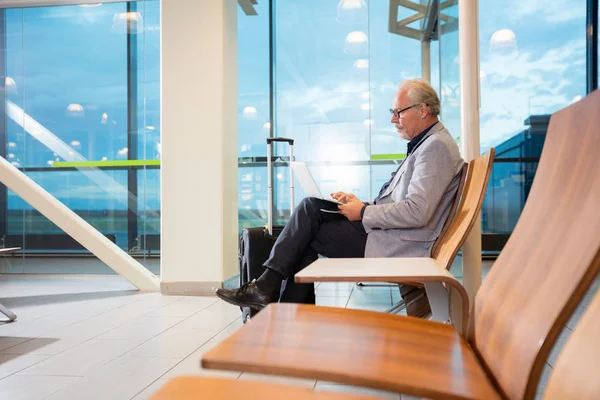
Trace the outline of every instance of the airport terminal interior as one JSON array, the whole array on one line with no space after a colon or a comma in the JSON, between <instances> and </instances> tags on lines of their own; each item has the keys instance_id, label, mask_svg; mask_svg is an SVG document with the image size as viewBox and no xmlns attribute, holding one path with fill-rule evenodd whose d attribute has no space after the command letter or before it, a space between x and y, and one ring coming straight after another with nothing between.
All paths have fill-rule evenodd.
<instances>
[{"instance_id":1,"label":"airport terminal interior","mask_svg":"<svg viewBox=\"0 0 600 400\"><path fill-rule=\"evenodd\" d=\"M593 332L600 334L600 277L600 212L592 206L600 202L600 146L598 72L598 0L137 0L0 0L0 145L0 400L74 399L263 399L292 398L386 399L449 398L558 399L600 398L600 386L594 384L600 352ZM314 282L315 305L271 304L247 320L241 309L214 296L217 288L239 288L243 230L284 226L309 189L291 174L290 160L304 162L322 195L342 190L370 202L407 157L407 141L398 135L390 113L399 83L416 78L428 82L440 98L440 118L466 161L459 195L429 259L398 258L398 268L373 258L326 269L324 256L305 270L304 282ZM438 329L461 345L450 350L416 341L406 350L389 330L404 321L413 335ZM578 344L586 346L588 357L578 357L582 373L562 374ZM410 364L417 358L438 362L446 350L451 363L423 369ZM266 142L270 138L293 138L293 155L285 141ZM414 315L417 301L428 307L425 314ZM404 291L411 286L422 296L414 300Z\"/></svg>"}]
</instances>

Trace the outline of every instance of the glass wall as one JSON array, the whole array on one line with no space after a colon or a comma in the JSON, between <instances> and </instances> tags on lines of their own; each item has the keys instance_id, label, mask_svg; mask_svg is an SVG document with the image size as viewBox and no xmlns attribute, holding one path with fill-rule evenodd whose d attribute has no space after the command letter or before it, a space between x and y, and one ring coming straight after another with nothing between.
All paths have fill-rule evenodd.
<instances>
[{"instance_id":1,"label":"glass wall","mask_svg":"<svg viewBox=\"0 0 600 400\"><path fill-rule=\"evenodd\" d=\"M266 139L270 134L271 129L270 72L269 1L264 1L254 6L257 15L247 16L238 6L238 143L239 167L238 172L239 214L238 218L240 231L245 228L265 225L267 220L267 183L266 156Z\"/></svg>"},{"instance_id":2,"label":"glass wall","mask_svg":"<svg viewBox=\"0 0 600 400\"><path fill-rule=\"evenodd\" d=\"M6 103L6 113L0 120L0 154L127 251L142 256L159 253L160 199L160 124L159 63L160 13L159 0L80 6L58 6L2 10L0 76L5 76L0 98ZM296 159L307 162L323 193L339 190L352 191L365 201L373 198L404 155L407 143L397 137L388 112L399 81L421 76L421 39L391 31L389 2L361 0L270 0L254 5L258 15L250 16L238 9L239 228L265 225L267 205L266 137L294 137ZM543 140L543 117L585 95L585 2L570 0L549 4L501 0L480 5L481 109L481 151L495 146L499 151L484 209L484 233L510 233L529 189ZM432 85L439 89L442 105L442 120L456 139L460 137L458 33L456 1L439 8L439 25L430 46ZM0 244L23 246L25 255L37 252L84 252L55 226L11 192L0 188L0 207L5 216L0 223ZM275 210L281 223L289 216L289 172L285 162L278 162L275 177ZM397 22L411 17L417 12L400 6L397 10ZM287 157L287 148L278 144L275 157ZM417 19L406 26L418 31L423 21ZM296 181L296 202L305 196Z\"/></svg>"},{"instance_id":3,"label":"glass wall","mask_svg":"<svg viewBox=\"0 0 600 400\"><path fill-rule=\"evenodd\" d=\"M160 223L158 167L160 158L159 37L160 33L159 0L149 0L141 2L3 9L4 25L0 35L4 36L5 50L0 54L5 77L5 90L1 92L6 108L6 118L0 126L5 158L122 248L135 254L146 254L144 242L147 235L158 235ZM83 248L9 190L4 193L6 216L0 223L0 236L5 246L22 246L24 254L85 252Z\"/></svg>"},{"instance_id":4,"label":"glass wall","mask_svg":"<svg viewBox=\"0 0 600 400\"><path fill-rule=\"evenodd\" d=\"M458 20L458 3L456 2L449 7L440 10L439 28L439 50L440 90L439 94L441 103L441 114L440 118L444 125L458 142L460 138L460 90Z\"/></svg>"},{"instance_id":5,"label":"glass wall","mask_svg":"<svg viewBox=\"0 0 600 400\"><path fill-rule=\"evenodd\" d=\"M267 192L265 155L267 135L295 138L295 159L307 162L323 193L339 190L354 192L363 200L371 200L396 167L395 161L404 157L406 142L399 139L390 121L389 110L398 84L401 80L420 76L420 41L388 32L389 5L385 2L367 1L273 0L273 93L274 121L269 120L269 64L264 62L269 56L269 24L267 2L256 5L258 16L247 16L240 11L238 28L239 48L239 63L240 229L246 226L258 226L266 220ZM275 201L276 219L283 222L289 214L289 172L284 162L275 171ZM275 153L277 157L288 157L287 147L278 143ZM302 189L296 181L296 203L304 197ZM411 12L400 9L400 19Z\"/></svg>"},{"instance_id":6,"label":"glass wall","mask_svg":"<svg viewBox=\"0 0 600 400\"><path fill-rule=\"evenodd\" d=\"M514 228L527 198L534 177L547 129L548 115L582 98L586 93L586 2L575 0L544 3L504 0L486 3L480 7L481 148L482 153L495 146L497 153L490 183L483 208L483 234L491 239L491 247L498 250ZM495 238L503 238L499 243L493 243Z\"/></svg>"}]
</instances>

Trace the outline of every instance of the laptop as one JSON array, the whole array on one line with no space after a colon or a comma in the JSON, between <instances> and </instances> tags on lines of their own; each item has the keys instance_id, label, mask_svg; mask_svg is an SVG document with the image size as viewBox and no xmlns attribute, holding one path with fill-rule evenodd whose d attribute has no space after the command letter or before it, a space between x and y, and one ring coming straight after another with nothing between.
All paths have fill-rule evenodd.
<instances>
[{"instance_id":1,"label":"laptop","mask_svg":"<svg viewBox=\"0 0 600 400\"><path fill-rule=\"evenodd\" d=\"M307 166L305 162L291 162L291 166L293 170L294 174L298 179L304 191L306 196L313 197L332 202L338 204L343 204L343 203L330 197L325 198L321 193L311 173Z\"/></svg>"}]
</instances>

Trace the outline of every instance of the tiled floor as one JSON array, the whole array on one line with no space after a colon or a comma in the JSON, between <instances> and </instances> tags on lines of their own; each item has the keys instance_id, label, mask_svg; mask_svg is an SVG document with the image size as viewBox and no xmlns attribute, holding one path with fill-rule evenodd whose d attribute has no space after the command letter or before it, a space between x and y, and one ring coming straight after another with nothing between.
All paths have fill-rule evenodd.
<instances>
[{"instance_id":1,"label":"tiled floor","mask_svg":"<svg viewBox=\"0 0 600 400\"><path fill-rule=\"evenodd\" d=\"M18 314L18 322L0 325L0 399L22 400L29 399L147 399L168 380L179 375L215 375L241 379L266 380L310 387L319 390L347 391L374 395L384 398L401 399L400 395L319 381L202 370L199 365L201 354L242 326L239 309L213 298L197 297L163 296L157 293L139 293L122 278L114 276L38 276L3 275L0 279L0 302ZM399 298L397 289L386 287L359 287L349 283L324 283L317 286L317 305L349 307L383 311ZM559 345L563 344L583 310L579 310L563 332ZM544 380L548 377L558 352L554 351L549 358ZM592 298L588 294L584 303Z\"/></svg>"}]
</instances>

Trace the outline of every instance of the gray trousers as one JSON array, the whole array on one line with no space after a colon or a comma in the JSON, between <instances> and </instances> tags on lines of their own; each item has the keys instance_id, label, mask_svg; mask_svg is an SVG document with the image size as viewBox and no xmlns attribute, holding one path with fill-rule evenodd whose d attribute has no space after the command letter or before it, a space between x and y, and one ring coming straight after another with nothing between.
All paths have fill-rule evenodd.
<instances>
[{"instance_id":1,"label":"gray trousers","mask_svg":"<svg viewBox=\"0 0 600 400\"><path fill-rule=\"evenodd\" d=\"M337 204L315 198L305 198L294 211L275 243L269 257L264 266L280 273L285 279L283 283L279 302L289 302L314 304L315 300L314 291L314 284L300 284L294 282L294 275L317 259L319 255L331 258L364 258L367 236L361 221L350 221L342 215L324 212L319 209L337 210Z\"/></svg>"}]
</instances>

